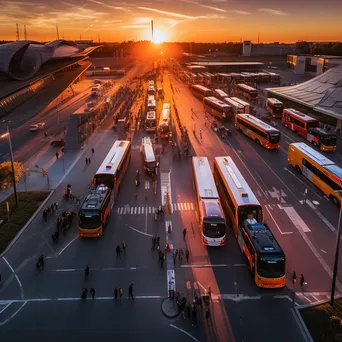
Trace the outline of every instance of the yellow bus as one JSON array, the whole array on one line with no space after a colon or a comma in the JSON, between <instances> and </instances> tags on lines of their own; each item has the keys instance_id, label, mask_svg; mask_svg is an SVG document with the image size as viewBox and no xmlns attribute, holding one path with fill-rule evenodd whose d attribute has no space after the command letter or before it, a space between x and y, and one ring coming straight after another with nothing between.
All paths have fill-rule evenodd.
<instances>
[{"instance_id":1,"label":"yellow bus","mask_svg":"<svg viewBox=\"0 0 342 342\"><path fill-rule=\"evenodd\" d=\"M280 147L280 134L279 130L278 130L255 117L249 114L237 114L236 117L235 125L238 130L248 136L252 139L258 144L268 149L275 149Z\"/></svg>"},{"instance_id":2,"label":"yellow bus","mask_svg":"<svg viewBox=\"0 0 342 342\"><path fill-rule=\"evenodd\" d=\"M257 286L263 288L279 288L285 286L285 255L270 229L263 221L263 208L259 202L246 181L233 161L228 155L224 157L215 157L213 171L214 178L220 198L223 209L226 215L230 217L232 224L234 234L237 240L242 253L246 257L247 264Z\"/></svg>"},{"instance_id":3,"label":"yellow bus","mask_svg":"<svg viewBox=\"0 0 342 342\"><path fill-rule=\"evenodd\" d=\"M102 236L104 227L107 222L111 212L111 204L112 199L111 194L111 189L105 186L99 186L95 189L90 190L88 194L82 204L79 211L79 233L81 237L98 237Z\"/></svg>"},{"instance_id":4,"label":"yellow bus","mask_svg":"<svg viewBox=\"0 0 342 342\"><path fill-rule=\"evenodd\" d=\"M297 171L308 179L326 195L330 199L337 205L340 205L342 200L342 169L332 161L304 143L300 142L290 144L288 150L288 161Z\"/></svg>"}]
</instances>

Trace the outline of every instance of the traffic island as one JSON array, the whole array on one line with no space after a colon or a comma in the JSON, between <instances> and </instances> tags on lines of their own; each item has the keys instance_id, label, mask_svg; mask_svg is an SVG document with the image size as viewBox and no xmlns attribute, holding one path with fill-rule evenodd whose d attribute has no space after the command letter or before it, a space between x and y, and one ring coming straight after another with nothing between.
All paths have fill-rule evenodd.
<instances>
[{"instance_id":1,"label":"traffic island","mask_svg":"<svg viewBox=\"0 0 342 342\"><path fill-rule=\"evenodd\" d=\"M168 318L176 318L180 313L178 306L175 299L171 298L167 298L165 299L164 299L161 305L161 308L164 315Z\"/></svg>"},{"instance_id":2,"label":"traffic island","mask_svg":"<svg viewBox=\"0 0 342 342\"><path fill-rule=\"evenodd\" d=\"M313 306L309 305L298 310L311 336L313 341L317 342L336 341L342 341L342 297L334 300L334 307L331 306L329 302Z\"/></svg>"},{"instance_id":3,"label":"traffic island","mask_svg":"<svg viewBox=\"0 0 342 342\"><path fill-rule=\"evenodd\" d=\"M46 199L50 192L33 191L35 192L18 192L18 208L15 208L15 198L13 194L0 203L0 255L7 247L15 237L19 231L23 228L40 206L45 199Z\"/></svg>"}]
</instances>

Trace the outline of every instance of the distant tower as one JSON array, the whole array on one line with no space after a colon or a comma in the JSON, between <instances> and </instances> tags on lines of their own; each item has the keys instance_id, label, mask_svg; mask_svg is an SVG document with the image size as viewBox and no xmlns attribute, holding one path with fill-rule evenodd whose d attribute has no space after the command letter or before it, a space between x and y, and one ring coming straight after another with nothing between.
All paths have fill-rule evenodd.
<instances>
[{"instance_id":1,"label":"distant tower","mask_svg":"<svg viewBox=\"0 0 342 342\"><path fill-rule=\"evenodd\" d=\"M26 23L24 26L24 39L27 40L27 34L26 27Z\"/></svg>"},{"instance_id":2,"label":"distant tower","mask_svg":"<svg viewBox=\"0 0 342 342\"><path fill-rule=\"evenodd\" d=\"M154 41L154 33L153 20L151 20L151 29L152 37L152 41Z\"/></svg>"},{"instance_id":3,"label":"distant tower","mask_svg":"<svg viewBox=\"0 0 342 342\"><path fill-rule=\"evenodd\" d=\"M260 42L260 32L258 32L258 46Z\"/></svg>"},{"instance_id":4,"label":"distant tower","mask_svg":"<svg viewBox=\"0 0 342 342\"><path fill-rule=\"evenodd\" d=\"M16 39L17 41L20 40L19 29L19 27L17 23L16 26Z\"/></svg>"},{"instance_id":5,"label":"distant tower","mask_svg":"<svg viewBox=\"0 0 342 342\"><path fill-rule=\"evenodd\" d=\"M58 25L56 22L56 31L58 41L60 39L59 36L59 32Z\"/></svg>"},{"instance_id":6,"label":"distant tower","mask_svg":"<svg viewBox=\"0 0 342 342\"><path fill-rule=\"evenodd\" d=\"M82 40L82 36L80 32L80 40Z\"/></svg>"},{"instance_id":7,"label":"distant tower","mask_svg":"<svg viewBox=\"0 0 342 342\"><path fill-rule=\"evenodd\" d=\"M100 34L98 32L98 41L100 44Z\"/></svg>"}]
</instances>

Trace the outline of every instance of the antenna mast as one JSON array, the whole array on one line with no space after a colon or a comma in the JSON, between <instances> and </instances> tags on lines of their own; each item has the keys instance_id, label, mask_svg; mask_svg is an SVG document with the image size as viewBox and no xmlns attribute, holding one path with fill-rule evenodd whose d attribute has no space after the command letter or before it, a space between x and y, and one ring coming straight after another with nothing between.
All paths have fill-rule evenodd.
<instances>
[{"instance_id":1,"label":"antenna mast","mask_svg":"<svg viewBox=\"0 0 342 342\"><path fill-rule=\"evenodd\" d=\"M20 40L19 29L19 27L17 23L16 26L16 39L17 41Z\"/></svg>"},{"instance_id":2,"label":"antenna mast","mask_svg":"<svg viewBox=\"0 0 342 342\"><path fill-rule=\"evenodd\" d=\"M24 24L24 39L27 40L27 33L26 28L26 24Z\"/></svg>"},{"instance_id":3,"label":"antenna mast","mask_svg":"<svg viewBox=\"0 0 342 342\"><path fill-rule=\"evenodd\" d=\"M154 41L154 33L153 20L151 20L151 29L152 37L152 41Z\"/></svg>"},{"instance_id":4,"label":"antenna mast","mask_svg":"<svg viewBox=\"0 0 342 342\"><path fill-rule=\"evenodd\" d=\"M58 41L60 39L59 36L59 32L58 25L56 22L56 31Z\"/></svg>"}]
</instances>

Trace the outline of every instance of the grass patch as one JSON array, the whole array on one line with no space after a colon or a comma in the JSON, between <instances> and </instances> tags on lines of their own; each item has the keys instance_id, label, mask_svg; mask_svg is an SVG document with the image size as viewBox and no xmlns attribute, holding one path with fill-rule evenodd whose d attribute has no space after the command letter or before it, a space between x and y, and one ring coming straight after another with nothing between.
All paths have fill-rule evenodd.
<instances>
[{"instance_id":1,"label":"grass patch","mask_svg":"<svg viewBox=\"0 0 342 342\"><path fill-rule=\"evenodd\" d=\"M315 342L342 341L342 331L340 323L342 319L342 298L334 300L334 307L331 307L329 303L319 305L302 309L300 311L302 317L312 337Z\"/></svg>"},{"instance_id":2,"label":"grass patch","mask_svg":"<svg viewBox=\"0 0 342 342\"><path fill-rule=\"evenodd\" d=\"M0 226L0 253L2 253L20 230L24 226L41 204L45 200L49 193L50 192L40 192L18 192L18 198L19 204L18 208L15 208L15 199L13 194L7 198L7 199L0 203L0 220L4 221ZM8 219L6 205L7 200L9 202L10 214L10 219L8 223Z\"/></svg>"}]
</instances>

